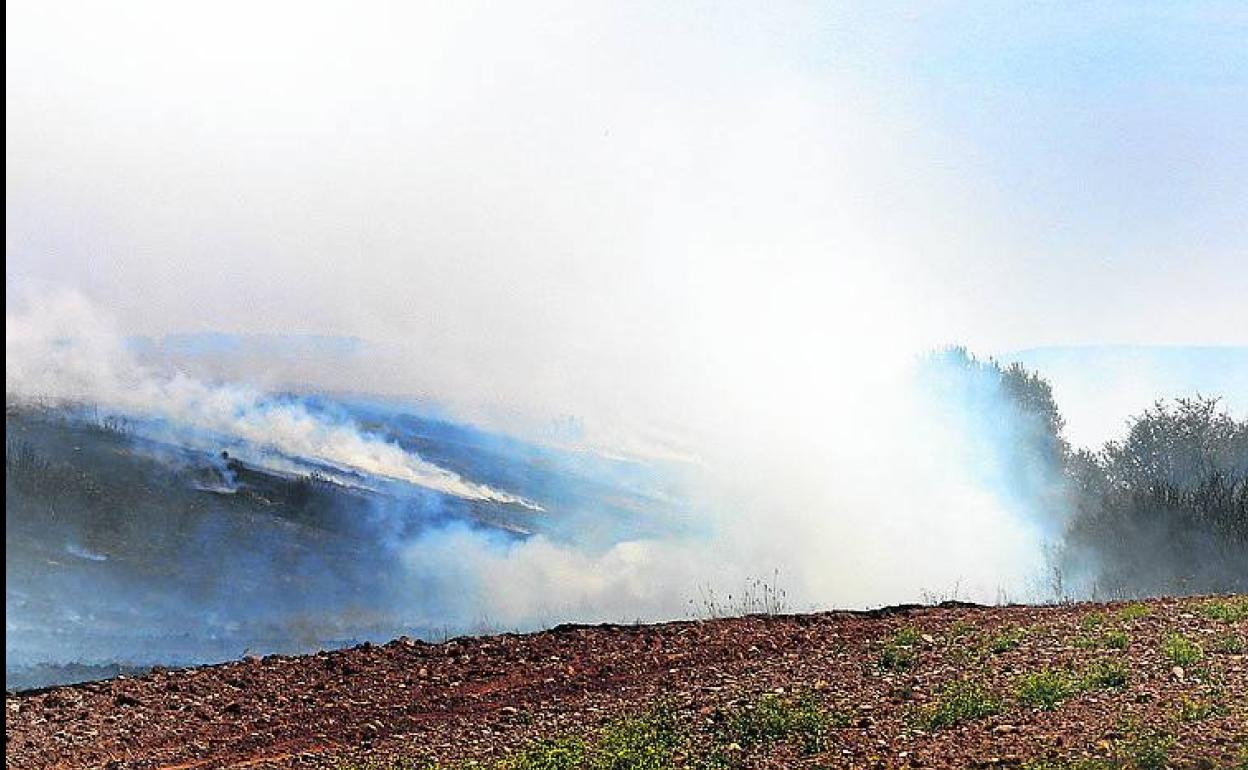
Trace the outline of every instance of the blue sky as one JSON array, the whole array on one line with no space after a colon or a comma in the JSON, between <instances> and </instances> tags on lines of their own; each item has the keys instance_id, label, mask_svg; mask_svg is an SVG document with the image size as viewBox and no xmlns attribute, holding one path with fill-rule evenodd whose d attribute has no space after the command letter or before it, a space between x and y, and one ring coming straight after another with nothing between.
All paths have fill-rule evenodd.
<instances>
[{"instance_id":1,"label":"blue sky","mask_svg":"<svg viewBox=\"0 0 1248 770\"><path fill-rule=\"evenodd\" d=\"M853 38L894 44L859 48L854 65L882 90L894 92L937 146L933 160L953 166L1009 235L1014 251L994 258L1018 265L1001 277L1018 277L1037 298L1085 317L1089 340L1106 336L1094 321L1108 299L1130 302L1135 288L1142 298L1164 302L1168 289L1177 293L1169 312L1217 300L1221 290L1248 276L1248 45L1248 7L1230 3L929 3L924 11L898 10L896 5L876 5L839 39L854 51ZM838 66L832 54L825 66ZM1187 328L1194 341L1201 333Z\"/></svg>"}]
</instances>

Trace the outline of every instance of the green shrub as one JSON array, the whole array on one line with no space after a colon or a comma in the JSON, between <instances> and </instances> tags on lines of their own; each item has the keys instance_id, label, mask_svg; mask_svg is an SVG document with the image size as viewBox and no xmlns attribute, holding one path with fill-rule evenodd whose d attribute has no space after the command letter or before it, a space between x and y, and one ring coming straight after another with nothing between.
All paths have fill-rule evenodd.
<instances>
[{"instance_id":1,"label":"green shrub","mask_svg":"<svg viewBox=\"0 0 1248 770\"><path fill-rule=\"evenodd\" d=\"M922 640L922 635L920 631L912 626L907 626L897 630L891 640L891 644L898 646L917 646Z\"/></svg>"},{"instance_id":2,"label":"green shrub","mask_svg":"<svg viewBox=\"0 0 1248 770\"><path fill-rule=\"evenodd\" d=\"M1081 634L1073 639L1072 643L1075 648L1082 650L1093 650L1098 648L1103 644L1099 637L1091 635Z\"/></svg>"},{"instance_id":3,"label":"green shrub","mask_svg":"<svg viewBox=\"0 0 1248 770\"><path fill-rule=\"evenodd\" d=\"M978 627L972 622L965 620L957 620L949 628L949 635L954 638L960 639L975 638L978 634Z\"/></svg>"},{"instance_id":4,"label":"green shrub","mask_svg":"<svg viewBox=\"0 0 1248 770\"><path fill-rule=\"evenodd\" d=\"M536 742L501 760L494 767L498 770L580 770L601 765L591 764L592 757L589 745L584 739L574 736Z\"/></svg>"},{"instance_id":5,"label":"green shrub","mask_svg":"<svg viewBox=\"0 0 1248 770\"><path fill-rule=\"evenodd\" d=\"M1123 770L1122 765L1112 760L1100 758L1079 758L1077 759L1036 759L1024 761L1020 770Z\"/></svg>"},{"instance_id":6,"label":"green shrub","mask_svg":"<svg viewBox=\"0 0 1248 770\"><path fill-rule=\"evenodd\" d=\"M1174 742L1174 738L1164 733L1150 732L1137 737L1125 746L1123 752L1131 767L1137 770L1164 770L1169 766L1170 758L1170 751Z\"/></svg>"},{"instance_id":7,"label":"green shrub","mask_svg":"<svg viewBox=\"0 0 1248 770\"><path fill-rule=\"evenodd\" d=\"M1086 631L1091 631L1099 628L1107 623L1109 617L1103 612L1098 611L1087 614L1080 620L1080 627Z\"/></svg>"},{"instance_id":8,"label":"green shrub","mask_svg":"<svg viewBox=\"0 0 1248 770\"><path fill-rule=\"evenodd\" d=\"M676 753L688 744L688 734L677 721L675 710L666 706L660 706L640 716L622 718L611 722L589 736L574 735L535 741L490 763L472 763L454 766L459 770L665 770L673 765ZM393 769L398 770L438 770L438 766L429 764Z\"/></svg>"},{"instance_id":9,"label":"green shrub","mask_svg":"<svg viewBox=\"0 0 1248 770\"><path fill-rule=\"evenodd\" d=\"M1185 697L1180 702L1175 711L1176 718L1182 723L1192 723L1202 721L1211 717L1220 715L1226 712L1225 707L1211 700Z\"/></svg>"},{"instance_id":10,"label":"green shrub","mask_svg":"<svg viewBox=\"0 0 1248 770\"><path fill-rule=\"evenodd\" d=\"M604 770L661 770L670 766L673 756L686 739L675 717L675 710L670 708L659 708L642 717L622 719L609 725L594 747L592 767Z\"/></svg>"},{"instance_id":11,"label":"green shrub","mask_svg":"<svg viewBox=\"0 0 1248 770\"><path fill-rule=\"evenodd\" d=\"M882 650L879 659L879 667L885 670L897 672L902 671L908 671L914 668L917 663L917 654L912 648L895 646L890 644Z\"/></svg>"},{"instance_id":12,"label":"green shrub","mask_svg":"<svg viewBox=\"0 0 1248 770\"><path fill-rule=\"evenodd\" d=\"M914 668L918 660L916 648L922 639L921 633L913 627L903 627L897 631L882 650L878 661L880 668L889 671L908 671Z\"/></svg>"},{"instance_id":13,"label":"green shrub","mask_svg":"<svg viewBox=\"0 0 1248 770\"><path fill-rule=\"evenodd\" d=\"M1111 649L1126 649L1130 643L1130 636L1126 632L1119 630L1111 630L1102 635L1101 640L1104 646Z\"/></svg>"},{"instance_id":14,"label":"green shrub","mask_svg":"<svg viewBox=\"0 0 1248 770\"><path fill-rule=\"evenodd\" d=\"M392 756L383 758L375 758L363 760L349 760L339 761L335 766L335 770L441 770L437 763L413 758Z\"/></svg>"},{"instance_id":15,"label":"green shrub","mask_svg":"<svg viewBox=\"0 0 1248 770\"><path fill-rule=\"evenodd\" d=\"M1231 654L1242 654L1248 651L1248 643L1246 643L1244 637L1238 634L1232 632L1221 635L1216 638L1211 646L1211 650L1218 653Z\"/></svg>"},{"instance_id":16,"label":"green shrub","mask_svg":"<svg viewBox=\"0 0 1248 770\"><path fill-rule=\"evenodd\" d=\"M1086 757L1082 758L1034 759L1022 762L1021 770L1163 770L1169 766L1170 749L1173 745L1173 738L1163 733L1152 732L1144 734L1119 746L1113 758Z\"/></svg>"}]
</instances>

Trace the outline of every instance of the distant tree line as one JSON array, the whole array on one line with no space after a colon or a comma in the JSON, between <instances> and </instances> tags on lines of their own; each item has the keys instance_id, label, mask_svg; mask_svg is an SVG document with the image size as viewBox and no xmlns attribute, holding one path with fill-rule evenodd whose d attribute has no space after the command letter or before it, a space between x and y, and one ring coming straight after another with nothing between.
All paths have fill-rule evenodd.
<instances>
[{"instance_id":1,"label":"distant tree line","mask_svg":"<svg viewBox=\"0 0 1248 770\"><path fill-rule=\"evenodd\" d=\"M1077 568L1094 558L1098 567L1093 588L1109 594L1248 591L1248 421L1236 420L1224 410L1218 398L1199 396L1157 403L1130 421L1125 439L1108 442L1099 452L1079 451L1070 456L1065 469L1072 490L1073 510L1066 532L1063 556L1068 567Z\"/></svg>"},{"instance_id":2,"label":"distant tree line","mask_svg":"<svg viewBox=\"0 0 1248 770\"><path fill-rule=\"evenodd\" d=\"M1201 396L1159 401L1129 420L1125 436L1096 450L1072 449L1061 433L1065 425L1047 380L1021 366L976 358L961 347L941 352L937 360L960 374L964 391L977 391L986 381L997 388L1008 412L996 418L1015 421L1007 443L997 451L1006 457L1024 488L1040 496L1048 520L1060 533L1051 558L1066 587L1088 596L1107 597L1168 593L1248 592L1248 420L1236 420L1217 397Z\"/></svg>"}]
</instances>

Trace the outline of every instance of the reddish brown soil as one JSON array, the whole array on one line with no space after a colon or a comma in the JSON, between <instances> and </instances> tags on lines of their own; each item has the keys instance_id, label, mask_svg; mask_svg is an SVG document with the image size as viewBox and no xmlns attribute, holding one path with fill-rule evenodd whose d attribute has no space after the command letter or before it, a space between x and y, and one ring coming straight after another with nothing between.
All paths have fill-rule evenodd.
<instances>
[{"instance_id":1,"label":"reddish brown soil","mask_svg":"<svg viewBox=\"0 0 1248 770\"><path fill-rule=\"evenodd\" d=\"M1200 611L1203 598L1149 601L1150 616L1109 622L1131 636L1126 650L1091 648L1076 641L1089 636L1084 616L1114 612L1120 605L898 608L874 613L839 613L679 622L650 626L563 627L537 634L461 639L435 645L402 641L300 657L279 656L6 696L6 766L12 768L167 768L335 766L343 757L422 757L445 761L498 755L535 737L585 732L619 714L636 713L664 699L693 721L705 720L714 710L771 690L807 691L849 719L834 730L831 749L816 757L796 759L779 748L750 760L755 766L892 767L1016 766L1029 759L1060 756L1109 756L1139 731L1162 730L1176 737L1171 759L1176 767L1239 767L1248 738L1248 655L1219 651L1219 640L1248 628L1208 617ZM1019 675L1046 666L1085 666L1104 657L1127 663L1131 676L1125 689L1085 691L1047 712L1011 703ZM964 678L983 681L1009 702L1003 713L946 729L924 731L913 717L948 682ZM879 652L893 633L910 625L925 635L914 670L895 674L880 669ZM1180 671L1160 652L1161 641L1175 631L1201 642L1207 651L1202 662ZM1032 627L1017 648L997 653L984 651L985 642L1008 626ZM1185 698L1219 705L1220 712L1195 721L1181 721L1176 710Z\"/></svg>"}]
</instances>

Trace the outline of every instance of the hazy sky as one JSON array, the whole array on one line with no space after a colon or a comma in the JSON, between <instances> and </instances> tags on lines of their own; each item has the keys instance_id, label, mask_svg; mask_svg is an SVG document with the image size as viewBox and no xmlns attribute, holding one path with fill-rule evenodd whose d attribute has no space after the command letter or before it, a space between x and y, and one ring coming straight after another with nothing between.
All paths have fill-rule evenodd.
<instances>
[{"instance_id":1,"label":"hazy sky","mask_svg":"<svg viewBox=\"0 0 1248 770\"><path fill-rule=\"evenodd\" d=\"M345 334L398 346L421 373L411 387L553 403L579 399L605 411L617 390L643 402L730 381L725 408L765 392L783 402L796 380L833 380L862 357L956 341L987 351L1082 343L1244 343L1248 337L1248 8L1239 3L777 3L529 4L487 8L464 3L18 3L6 6L6 304L28 285L81 288L130 333L212 330ZM630 391L640 371L663 384Z\"/></svg>"}]
</instances>

